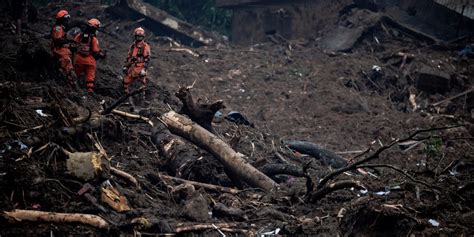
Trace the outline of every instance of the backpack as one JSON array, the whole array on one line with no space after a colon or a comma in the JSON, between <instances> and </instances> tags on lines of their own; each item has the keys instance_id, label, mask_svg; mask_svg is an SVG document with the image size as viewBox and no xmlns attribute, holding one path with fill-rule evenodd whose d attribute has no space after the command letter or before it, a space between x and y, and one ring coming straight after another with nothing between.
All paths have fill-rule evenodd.
<instances>
[{"instance_id":1,"label":"backpack","mask_svg":"<svg viewBox=\"0 0 474 237\"><path fill-rule=\"evenodd\" d=\"M77 53L78 53L84 56L88 56L91 55L92 42L93 34L83 33L80 38L81 40L78 46Z\"/></svg>"}]
</instances>

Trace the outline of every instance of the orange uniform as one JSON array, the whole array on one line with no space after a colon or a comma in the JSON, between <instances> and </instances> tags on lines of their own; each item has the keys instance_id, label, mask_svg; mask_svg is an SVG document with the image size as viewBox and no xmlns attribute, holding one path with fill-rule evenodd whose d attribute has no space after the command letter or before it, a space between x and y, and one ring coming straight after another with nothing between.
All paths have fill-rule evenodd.
<instances>
[{"instance_id":1,"label":"orange uniform","mask_svg":"<svg viewBox=\"0 0 474 237\"><path fill-rule=\"evenodd\" d=\"M61 25L55 25L52 30L51 37L52 35L51 48L54 56L59 60L60 66L65 75L70 75L71 71L73 70L72 55L71 51L67 42L66 37L65 27Z\"/></svg>"},{"instance_id":2,"label":"orange uniform","mask_svg":"<svg viewBox=\"0 0 474 237\"><path fill-rule=\"evenodd\" d=\"M142 40L136 42L131 45L129 51L128 56L125 63L126 73L123 81L125 93L129 93L129 85L133 83L135 80L139 80L143 85L146 85L147 78L146 75L146 71L148 67L149 57L150 59L151 52L149 44Z\"/></svg>"},{"instance_id":3,"label":"orange uniform","mask_svg":"<svg viewBox=\"0 0 474 237\"><path fill-rule=\"evenodd\" d=\"M81 33L74 38L78 45L77 52L74 59L74 65L76 74L79 76L83 74L85 75L86 86L89 93L94 93L94 83L96 72L96 58L101 52L98 40L94 34Z\"/></svg>"}]
</instances>

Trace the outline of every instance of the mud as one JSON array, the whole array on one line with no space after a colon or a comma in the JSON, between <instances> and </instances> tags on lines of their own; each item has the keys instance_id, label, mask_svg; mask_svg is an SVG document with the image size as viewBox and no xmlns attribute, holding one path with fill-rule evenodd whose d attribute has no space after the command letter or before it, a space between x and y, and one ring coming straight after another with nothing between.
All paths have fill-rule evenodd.
<instances>
[{"instance_id":1,"label":"mud","mask_svg":"<svg viewBox=\"0 0 474 237\"><path fill-rule=\"evenodd\" d=\"M473 189L472 166L474 159L472 115L474 106L472 93L433 108L431 104L471 88L474 74L472 59L458 59L457 52L466 43L446 46L432 45L388 25L378 25L364 34L347 53L328 52L320 49L320 39L307 39L262 43L247 47L232 46L206 47L191 49L201 56L196 57L186 52L171 51L168 44L161 44L154 34L146 37L152 46L153 54L150 82L145 101L137 100L136 105L123 104L118 109L152 118L155 128L145 123L111 114L106 116L108 122L98 128L82 125L70 126L74 117L87 114L87 108L96 112L102 109L101 100L109 105L122 95L121 68L130 40L129 33L138 23L112 15L99 6L90 5L76 7L72 17L79 19L99 15L105 26L99 37L101 47L108 50L106 59L98 63L95 96L87 97L84 89L73 91L59 74L57 66L49 53L48 42L42 35L53 24L49 20L34 24L23 36L21 44L9 31L8 22L1 22L0 77L0 211L16 209L98 214L114 225L109 231L78 224L17 222L0 218L0 234L5 236L28 235L95 235L99 236L167 233L185 225L200 223L235 223L235 229L250 230L261 233L281 229L280 234L367 236L445 235L450 236L472 235ZM289 151L282 143L287 140L300 140L315 143L349 160L371 147L369 154L395 139L405 137L417 130L436 127L457 127L422 134L431 137L406 152L404 146L395 146L385 151L371 163L397 166L408 175L385 168L367 169L371 174L346 173L336 180L359 180L368 190L346 189L335 191L314 203L307 202L307 178L280 175L280 189L270 193L265 193L245 185L239 194L222 193L192 186L178 187L179 183L161 179L159 173L177 175L185 179L229 187L236 187L227 176L222 165L207 152L188 143L188 152L180 153L180 158L189 161L181 170L173 170L151 138L151 133L167 130L156 118L171 109L179 112L181 104L174 94L180 86L193 85L194 95L214 101L222 98L226 106L222 114L235 110L243 114L255 127L239 125L226 121L212 124L217 134L237 151L246 155L255 167L284 162L275 153L282 154L285 161L305 168L314 185L332 169L310 157ZM127 198L132 210L124 214L113 212L103 213L76 193L85 182L62 172L65 156L60 149L72 151L96 151L87 133L95 135L111 158L110 164L135 176L141 185L137 188L114 176L101 177L91 183L98 188L106 177ZM441 95L417 90L416 79L421 68L448 74L452 87ZM190 234L218 236L216 229L192 230ZM408 100L410 91L415 91L416 101L420 108L413 112ZM401 58L393 55L399 52L410 53L416 56L402 64ZM40 16L49 19L55 8L40 9ZM142 224L130 224L135 218L147 218ZM373 73L373 65L381 66L380 74ZM40 108L47 117L43 117L35 110ZM431 225L430 220L436 221L440 226ZM72 126L77 132L68 134Z\"/></svg>"}]
</instances>

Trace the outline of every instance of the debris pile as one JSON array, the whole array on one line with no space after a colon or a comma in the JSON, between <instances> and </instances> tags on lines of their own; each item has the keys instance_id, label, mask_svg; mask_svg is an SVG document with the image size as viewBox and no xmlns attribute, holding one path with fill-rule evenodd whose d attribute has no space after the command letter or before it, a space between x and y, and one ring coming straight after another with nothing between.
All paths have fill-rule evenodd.
<instances>
[{"instance_id":1,"label":"debris pile","mask_svg":"<svg viewBox=\"0 0 474 237\"><path fill-rule=\"evenodd\" d=\"M101 48L108 49L108 58L98 64L96 94L88 97L83 84L78 91L68 87L48 49L47 33L51 22L36 22L31 30L25 29L20 41L10 30L10 22L2 21L0 41L6 46L0 49L0 95L0 235L75 235L166 234L171 235L198 234L243 236L293 234L395 235L425 234L472 235L473 191L474 118L472 58L457 55L470 40L440 46L409 34L368 10L355 8L340 17L342 22L361 21L355 42L341 44L348 50L323 50L325 42L340 43L331 40L347 33L336 26L322 38L291 40L282 38L248 47L221 46L187 49L179 39L153 35L147 39L156 53L150 68L151 79L144 98L139 95L145 88L134 88L128 96L121 93L120 66L127 52L128 40L123 37L127 31L140 25L140 21L124 16L120 18L106 6L92 4L73 6L64 4L75 11L72 16L82 20L96 15L104 23ZM56 9L52 5L40 10L40 17L49 17Z\"/></svg>"}]
</instances>

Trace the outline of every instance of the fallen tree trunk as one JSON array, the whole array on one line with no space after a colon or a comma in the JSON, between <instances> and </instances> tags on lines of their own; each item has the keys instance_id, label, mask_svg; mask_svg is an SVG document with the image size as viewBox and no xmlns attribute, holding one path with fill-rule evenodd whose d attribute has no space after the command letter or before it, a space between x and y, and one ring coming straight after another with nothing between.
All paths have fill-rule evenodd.
<instances>
[{"instance_id":1,"label":"fallen tree trunk","mask_svg":"<svg viewBox=\"0 0 474 237\"><path fill-rule=\"evenodd\" d=\"M159 148L161 156L165 157L165 169L174 176L189 179L193 177L205 177L209 175L199 170L193 169L198 157L203 157L210 161L214 159L213 157L207 157L211 154L203 154L201 149L190 142L179 136L172 134L168 130L164 131L157 128L152 133L151 137L154 144ZM240 179L236 179L234 174L227 169L224 170L235 186L239 188L242 186ZM206 179L206 182L213 183L212 177Z\"/></svg>"},{"instance_id":2,"label":"fallen tree trunk","mask_svg":"<svg viewBox=\"0 0 474 237\"><path fill-rule=\"evenodd\" d=\"M198 171L192 169L193 165L198 158L203 155L201 149L197 147L193 144L187 141L183 138L173 134L166 129L165 130L165 126L160 127L161 124L157 124L158 126L154 128L151 135L151 139L154 144L159 148L160 154L163 158L163 167L172 175L178 177L185 177L189 179L190 172L194 173Z\"/></svg>"},{"instance_id":3,"label":"fallen tree trunk","mask_svg":"<svg viewBox=\"0 0 474 237\"><path fill-rule=\"evenodd\" d=\"M71 213L62 213L48 212L29 210L19 210L17 209L9 212L5 211L1 214L6 218L11 219L17 221L25 221L23 220L32 221L39 221L59 223L80 223L92 226L101 229L106 229L110 227L109 223L104 219L96 215L85 214Z\"/></svg>"},{"instance_id":4,"label":"fallen tree trunk","mask_svg":"<svg viewBox=\"0 0 474 237\"><path fill-rule=\"evenodd\" d=\"M230 170L235 174L243 181L254 187L260 188L266 191L270 191L278 185L274 181L251 165L243 157L233 150L230 146L210 132L208 131L191 120L173 111L170 112L166 113L161 116L161 120L166 124L171 132L181 136L191 141L200 147L208 151L212 154L222 163L224 167Z\"/></svg>"}]
</instances>

